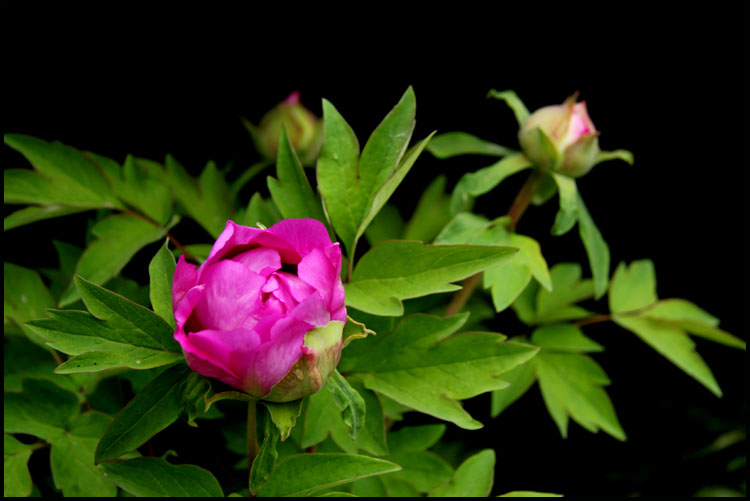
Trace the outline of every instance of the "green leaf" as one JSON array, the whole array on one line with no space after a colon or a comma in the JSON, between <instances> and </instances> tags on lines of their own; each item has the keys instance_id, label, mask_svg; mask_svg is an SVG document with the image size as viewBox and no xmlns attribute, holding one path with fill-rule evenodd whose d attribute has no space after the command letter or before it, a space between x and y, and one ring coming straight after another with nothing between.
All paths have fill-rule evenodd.
<instances>
[{"instance_id":1,"label":"green leaf","mask_svg":"<svg viewBox=\"0 0 750 501\"><path fill-rule=\"evenodd\" d=\"M364 423L366 414L366 408L364 400L360 394L355 390L351 386L345 378L335 369L324 386L329 390L341 412L341 416L344 422L350 428L350 435L353 440L357 439L358 432Z\"/></svg>"},{"instance_id":2,"label":"green leaf","mask_svg":"<svg viewBox=\"0 0 750 501\"><path fill-rule=\"evenodd\" d=\"M472 154L494 156L500 157L515 153L514 150L481 139L471 134L457 131L445 133L435 136L427 147L429 152L439 159L443 159L461 155Z\"/></svg>"},{"instance_id":3,"label":"green leaf","mask_svg":"<svg viewBox=\"0 0 750 501\"><path fill-rule=\"evenodd\" d=\"M507 383L499 379L500 375L532 357L537 348L517 343L503 343L504 336L492 333L466 333L450 336L466 321L467 315L444 318L422 315L414 315L404 319L391 334L384 338L371 349L368 357L358 361L356 368L357 375L367 387L414 409L454 423L465 429L476 429L483 426L465 411L457 401L475 396L484 392L505 387Z\"/></svg>"},{"instance_id":4,"label":"green leaf","mask_svg":"<svg viewBox=\"0 0 750 501\"><path fill-rule=\"evenodd\" d=\"M428 425L423 425L402 427L399 430L388 433L388 445L392 454L426 450L436 444L444 434L447 427L443 424L432 424Z\"/></svg>"},{"instance_id":5,"label":"green leaf","mask_svg":"<svg viewBox=\"0 0 750 501\"><path fill-rule=\"evenodd\" d=\"M334 229L343 242L351 258L356 242L416 159L416 155L404 155L414 127L415 103L414 91L410 87L398 103L371 135L359 158L359 147L356 137L350 127L329 101L323 100L324 128L324 141L317 167L318 186ZM424 140L419 150L427 144ZM419 151L412 150L417 156Z\"/></svg>"},{"instance_id":6,"label":"green leaf","mask_svg":"<svg viewBox=\"0 0 750 501\"><path fill-rule=\"evenodd\" d=\"M4 432L9 433L25 433L49 440L61 434L70 425L71 421L78 413L80 409L80 402L75 394L63 389L51 382L46 380L26 378L23 382L23 393L16 393L8 392L4 393Z\"/></svg>"},{"instance_id":7,"label":"green leaf","mask_svg":"<svg viewBox=\"0 0 750 501\"><path fill-rule=\"evenodd\" d=\"M533 491L513 491L497 496L499 497L563 497L563 495L561 494L550 493Z\"/></svg>"},{"instance_id":8,"label":"green leaf","mask_svg":"<svg viewBox=\"0 0 750 501\"><path fill-rule=\"evenodd\" d=\"M5 391L22 392L22 380L26 378L46 379L66 390L76 392L80 390L81 385L70 377L53 373L57 364L50 350L41 347L33 343L27 338L23 336L5 336L3 355L3 379Z\"/></svg>"},{"instance_id":9,"label":"green leaf","mask_svg":"<svg viewBox=\"0 0 750 501\"><path fill-rule=\"evenodd\" d=\"M208 162L197 181L188 174L183 167L169 154L166 158L166 174L165 178L174 191L175 196L187 213L207 231L213 238L217 238L224 228L228 219L232 219L234 208L230 189L214 162Z\"/></svg>"},{"instance_id":10,"label":"green leaf","mask_svg":"<svg viewBox=\"0 0 750 501\"><path fill-rule=\"evenodd\" d=\"M57 142L49 142L29 136L18 134L4 134L5 144L25 156L37 171L11 169L4 172L4 203L13 203L49 205L59 204L82 208L121 208L122 206L112 193L111 181L90 154L85 153Z\"/></svg>"},{"instance_id":11,"label":"green leaf","mask_svg":"<svg viewBox=\"0 0 750 501\"><path fill-rule=\"evenodd\" d=\"M534 330L530 339L532 343L546 349L560 351L577 353L600 352L604 350L602 346L584 335L580 328L574 325L568 324L553 324L540 327Z\"/></svg>"},{"instance_id":12,"label":"green leaf","mask_svg":"<svg viewBox=\"0 0 750 501\"><path fill-rule=\"evenodd\" d=\"M111 419L103 414L89 412L78 417L76 422L72 424L71 430L54 438L52 442L50 461L55 486L62 491L65 497L114 497L117 493L117 487L104 476L94 463L94 454L99 438L106 428Z\"/></svg>"},{"instance_id":13,"label":"green leaf","mask_svg":"<svg viewBox=\"0 0 750 501\"><path fill-rule=\"evenodd\" d=\"M32 491L32 480L28 468L28 462L33 450L32 445L24 444L14 438L10 435L4 433L4 497L28 497Z\"/></svg>"},{"instance_id":14,"label":"green leaf","mask_svg":"<svg viewBox=\"0 0 750 501\"><path fill-rule=\"evenodd\" d=\"M391 461L401 466L403 470L389 474L386 478L398 480L406 483L412 486L416 491L424 493L428 492L449 481L454 473L453 468L443 459L431 452L421 451L405 452L392 454L387 458Z\"/></svg>"},{"instance_id":15,"label":"green leaf","mask_svg":"<svg viewBox=\"0 0 750 501\"><path fill-rule=\"evenodd\" d=\"M265 497L298 496L305 496L315 491L347 483L358 479L399 470L399 466L393 463L379 459L358 455L334 453L311 453L288 456L279 462L266 483L260 489L257 495Z\"/></svg>"},{"instance_id":16,"label":"green leaf","mask_svg":"<svg viewBox=\"0 0 750 501\"><path fill-rule=\"evenodd\" d=\"M4 232L11 229L35 222L48 219L77 213L86 209L73 208L58 204L53 205L37 206L29 206L14 212L4 218Z\"/></svg>"},{"instance_id":17,"label":"green leaf","mask_svg":"<svg viewBox=\"0 0 750 501\"><path fill-rule=\"evenodd\" d=\"M655 272L652 261L648 260L633 261L629 267L621 262L613 277L609 294L610 309L612 313L617 313L636 310L652 304L657 301Z\"/></svg>"},{"instance_id":18,"label":"green leaf","mask_svg":"<svg viewBox=\"0 0 750 501\"><path fill-rule=\"evenodd\" d=\"M464 244L473 243L480 239L494 223L482 216L469 212L462 212L455 215L445 226L435 239L435 243L440 245L453 244ZM500 233L499 237L503 239L507 238L508 233L503 225L497 224L496 226Z\"/></svg>"},{"instance_id":19,"label":"green leaf","mask_svg":"<svg viewBox=\"0 0 750 501\"><path fill-rule=\"evenodd\" d=\"M558 188L560 208L556 216L555 221L551 230L552 234L558 236L565 234L574 226L578 218L578 202L580 198L577 189L575 180L562 174L552 173L554 179Z\"/></svg>"},{"instance_id":20,"label":"green leaf","mask_svg":"<svg viewBox=\"0 0 750 501\"><path fill-rule=\"evenodd\" d=\"M377 315L396 316L404 314L401 300L435 293L456 291L461 287L449 283L462 279L496 265L511 256L516 250L510 247L449 245L443 246L423 246L420 242L406 241L389 241L376 246L360 259L352 275L351 282L345 285L347 306Z\"/></svg>"},{"instance_id":21,"label":"green leaf","mask_svg":"<svg viewBox=\"0 0 750 501\"><path fill-rule=\"evenodd\" d=\"M124 267L142 247L163 237L167 230L163 227L158 227L140 219L124 214L109 216L97 222L91 230L96 239L86 249L77 264L76 273L89 281L99 284L103 284L120 272ZM60 306L68 306L80 298L77 289L71 286L60 300Z\"/></svg>"},{"instance_id":22,"label":"green leaf","mask_svg":"<svg viewBox=\"0 0 750 501\"><path fill-rule=\"evenodd\" d=\"M170 219L172 199L169 187L163 183L163 167L156 162L135 159L132 155L128 155L121 171L121 180L117 185L117 193L118 197L157 223L163 225Z\"/></svg>"},{"instance_id":23,"label":"green leaf","mask_svg":"<svg viewBox=\"0 0 750 501\"><path fill-rule=\"evenodd\" d=\"M55 306L54 300L37 272L8 262L4 262L4 314L5 324L9 320L25 333L30 340L46 348L45 342L32 329L24 324L30 320L46 317L45 310Z\"/></svg>"},{"instance_id":24,"label":"green leaf","mask_svg":"<svg viewBox=\"0 0 750 501\"><path fill-rule=\"evenodd\" d=\"M522 396L528 391L535 381L535 372L533 363L531 361L519 365L502 375L502 379L511 385L507 388L493 391L491 403L491 417L496 417L508 407Z\"/></svg>"},{"instance_id":25,"label":"green leaf","mask_svg":"<svg viewBox=\"0 0 750 501\"><path fill-rule=\"evenodd\" d=\"M263 440L257 455L251 467L249 489L251 493L256 493L262 484L269 478L278 457L277 447L280 437L279 430L271 418L269 410L261 414L260 419L263 432Z\"/></svg>"},{"instance_id":26,"label":"green leaf","mask_svg":"<svg viewBox=\"0 0 750 501\"><path fill-rule=\"evenodd\" d=\"M126 453L136 449L157 433L163 430L178 418L183 409L183 384L191 373L187 366L181 364L169 368L158 376L141 391L116 417L100 441L96 450L95 459L97 463L116 459Z\"/></svg>"},{"instance_id":27,"label":"green leaf","mask_svg":"<svg viewBox=\"0 0 750 501\"><path fill-rule=\"evenodd\" d=\"M451 196L450 208L453 215L471 208L474 198L489 192L499 185L503 180L512 175L530 167L532 163L521 154L512 154L487 167L474 172L463 175L455 187Z\"/></svg>"},{"instance_id":28,"label":"green leaf","mask_svg":"<svg viewBox=\"0 0 750 501\"><path fill-rule=\"evenodd\" d=\"M124 490L136 496L143 497L223 497L223 492L218 482L212 474L205 469L192 465L172 465L164 460L150 457L143 457L120 462L105 463L99 466L108 478Z\"/></svg>"},{"instance_id":29,"label":"green leaf","mask_svg":"<svg viewBox=\"0 0 750 501\"><path fill-rule=\"evenodd\" d=\"M488 92L488 98L492 98L504 101L511 109L513 111L520 128L529 116L529 112L523 103L514 91L510 90L502 91L497 91L493 89Z\"/></svg>"},{"instance_id":30,"label":"green leaf","mask_svg":"<svg viewBox=\"0 0 750 501\"><path fill-rule=\"evenodd\" d=\"M87 308L94 316L106 322L111 329L122 331L124 337L112 340L129 343L138 346L179 353L181 349L178 343L174 340L172 328L160 317L150 310L134 303L121 296L80 277L75 277L74 281Z\"/></svg>"},{"instance_id":31,"label":"green leaf","mask_svg":"<svg viewBox=\"0 0 750 501\"><path fill-rule=\"evenodd\" d=\"M722 392L708 366L695 350L695 344L680 327L646 318L634 316L616 315L613 318L616 323L626 329L636 334L654 349L702 384L717 396L721 396Z\"/></svg>"},{"instance_id":32,"label":"green leaf","mask_svg":"<svg viewBox=\"0 0 750 501\"><path fill-rule=\"evenodd\" d=\"M571 417L582 426L593 433L601 429L619 440L625 440L625 434L618 420L608 394L601 388L611 383L600 366L589 357L574 353L557 352L543 348L534 361L537 377L545 403L550 414L557 425L563 437L567 437L568 418Z\"/></svg>"},{"instance_id":33,"label":"green leaf","mask_svg":"<svg viewBox=\"0 0 750 501\"><path fill-rule=\"evenodd\" d=\"M401 239L404 228L404 222L397 207L391 204L386 204L372 221L365 231L365 235L371 247L383 241Z\"/></svg>"},{"instance_id":34,"label":"green leaf","mask_svg":"<svg viewBox=\"0 0 750 501\"><path fill-rule=\"evenodd\" d=\"M281 220L281 216L273 200L264 200L259 193L255 193L250 200L248 206L242 215L238 215L236 222L242 225L256 227L257 223L260 223L266 227L269 227Z\"/></svg>"},{"instance_id":35,"label":"green leaf","mask_svg":"<svg viewBox=\"0 0 750 501\"><path fill-rule=\"evenodd\" d=\"M174 329L175 324L172 306L172 283L175 267L176 266L174 257L168 247L168 239L149 263L150 291L150 300L154 311Z\"/></svg>"},{"instance_id":36,"label":"green leaf","mask_svg":"<svg viewBox=\"0 0 750 501\"><path fill-rule=\"evenodd\" d=\"M624 161L632 166L634 162L633 154L630 151L622 149L611 151L600 151L597 155L595 161L595 165L606 161L618 159Z\"/></svg>"},{"instance_id":37,"label":"green leaf","mask_svg":"<svg viewBox=\"0 0 750 501\"><path fill-rule=\"evenodd\" d=\"M428 186L422 194L411 218L406 225L403 234L403 240L417 240L427 243L433 240L451 218L449 206L450 198L445 194L446 176L438 175Z\"/></svg>"},{"instance_id":38,"label":"green leaf","mask_svg":"<svg viewBox=\"0 0 750 501\"><path fill-rule=\"evenodd\" d=\"M683 299L665 299L657 302L654 306L644 311L641 316L660 322L678 326L692 334L725 345L745 350L746 342L718 328L718 320L694 304Z\"/></svg>"},{"instance_id":39,"label":"green leaf","mask_svg":"<svg viewBox=\"0 0 750 501\"><path fill-rule=\"evenodd\" d=\"M594 284L594 296L597 300L606 293L608 287L610 264L610 254L609 249L601 234L590 215L579 193L578 196L578 222L580 238L583 243L587 253L592 273Z\"/></svg>"},{"instance_id":40,"label":"green leaf","mask_svg":"<svg viewBox=\"0 0 750 501\"><path fill-rule=\"evenodd\" d=\"M490 449L485 449L465 460L458 468L448 483L430 492L430 497L485 497L489 496L494 480L495 454L494 450Z\"/></svg>"},{"instance_id":41,"label":"green leaf","mask_svg":"<svg viewBox=\"0 0 750 501\"><path fill-rule=\"evenodd\" d=\"M589 279L581 280L581 267L576 263L559 263L550 269L550 275L552 283L552 291L539 289L536 295L536 305L534 323L553 323L565 320L583 318L591 314L587 311L573 304L582 301L593 296L593 282Z\"/></svg>"},{"instance_id":42,"label":"green leaf","mask_svg":"<svg viewBox=\"0 0 750 501\"><path fill-rule=\"evenodd\" d=\"M346 348L352 340L363 339L370 335L376 335L376 332L368 328L364 323L358 322L348 315L347 320L342 335L343 340L342 347Z\"/></svg>"},{"instance_id":43,"label":"green leaf","mask_svg":"<svg viewBox=\"0 0 750 501\"><path fill-rule=\"evenodd\" d=\"M289 436L292 429L294 427L302 409L302 399L296 401L280 403L263 401L261 403L268 409L272 421L276 426L279 432L281 442L285 441Z\"/></svg>"},{"instance_id":44,"label":"green leaf","mask_svg":"<svg viewBox=\"0 0 750 501\"><path fill-rule=\"evenodd\" d=\"M326 225L327 223L320 200L315 194L312 189L301 164L289 142L285 128L282 128L279 145L276 167L277 180L269 175L267 182L270 193L275 203L284 218L314 218Z\"/></svg>"}]
</instances>

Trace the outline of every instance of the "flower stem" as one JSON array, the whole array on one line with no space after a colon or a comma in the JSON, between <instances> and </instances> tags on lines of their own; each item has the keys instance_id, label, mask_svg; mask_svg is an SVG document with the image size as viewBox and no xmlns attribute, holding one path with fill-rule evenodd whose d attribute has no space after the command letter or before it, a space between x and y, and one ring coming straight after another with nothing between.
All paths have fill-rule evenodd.
<instances>
[{"instance_id":1,"label":"flower stem","mask_svg":"<svg viewBox=\"0 0 750 501\"><path fill-rule=\"evenodd\" d=\"M248 405L247 432L247 437L248 471L252 468L253 463L259 451L257 439L257 408L255 400L251 400Z\"/></svg>"},{"instance_id":2,"label":"flower stem","mask_svg":"<svg viewBox=\"0 0 750 501\"><path fill-rule=\"evenodd\" d=\"M534 170L523 185L513 202L507 214L510 219L509 229L513 230L526 210L534 194L538 188L544 175L538 170ZM481 272L471 276L464 281L462 289L457 292L446 309L444 316L451 316L460 312L463 308L481 281L482 274Z\"/></svg>"}]
</instances>

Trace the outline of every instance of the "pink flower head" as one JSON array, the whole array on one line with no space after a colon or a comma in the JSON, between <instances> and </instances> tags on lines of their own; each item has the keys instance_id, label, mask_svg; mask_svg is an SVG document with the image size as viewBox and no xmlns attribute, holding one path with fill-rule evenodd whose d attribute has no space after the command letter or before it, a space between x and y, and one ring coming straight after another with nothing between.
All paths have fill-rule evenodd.
<instances>
[{"instance_id":1,"label":"pink flower head","mask_svg":"<svg viewBox=\"0 0 750 501\"><path fill-rule=\"evenodd\" d=\"M200 267L187 263L182 255L178 261L173 280L173 305L176 323L175 338L180 344L191 369L200 374L218 379L231 386L257 397L278 401L295 400L320 389L338 362L341 346L340 329L329 345L306 343L306 334L331 322L345 322L344 290L341 279L341 252L338 243L332 243L324 225L314 219L286 219L265 230L242 226L229 221L212 248L208 258ZM277 385L285 391L272 391ZM292 371L295 365L304 369Z\"/></svg>"}]
</instances>

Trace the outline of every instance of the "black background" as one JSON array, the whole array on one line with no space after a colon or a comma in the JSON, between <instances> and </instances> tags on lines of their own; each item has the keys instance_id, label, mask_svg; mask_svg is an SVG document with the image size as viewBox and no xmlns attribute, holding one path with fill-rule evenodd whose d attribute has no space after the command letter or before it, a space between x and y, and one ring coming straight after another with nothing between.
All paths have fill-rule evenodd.
<instances>
[{"instance_id":1,"label":"black background","mask_svg":"<svg viewBox=\"0 0 750 501\"><path fill-rule=\"evenodd\" d=\"M586 101L603 149L629 148L635 155L634 167L615 161L598 166L579 182L580 191L611 249L613 263L649 257L656 263L659 297L685 297L722 319L722 328L744 337L748 331L747 204L747 9L737 5L507 6L463 3L458 5L366 6L164 6L125 7L12 5L4 7L3 130L57 140L121 160L129 153L160 160L169 152L196 174L208 160L246 166L257 159L239 116L255 121L291 91L299 88L304 103L319 116L321 96L333 102L363 142L408 86L414 85L418 103L416 139L437 131L461 130L516 148L514 115L500 102L485 100L488 89L514 89L531 109L561 102L577 89ZM522 488L575 495L689 495L706 484L739 484L746 472L726 473L725 464L738 449L704 460L689 455L717 438L721 428L746 420L746 353L696 340L726 395L719 400L628 332L603 323L586 331L608 349L596 357L614 381L609 391L629 440L622 444L602 433L592 435L571 422L569 439L561 439L535 388L483 430L466 432L451 427L447 439L465 441L470 448L494 447L499 457L494 494ZM5 233L4 259L28 266L55 264L51 237L82 244L86 218L74 217L38 223ZM490 164L488 159L466 158L439 161L425 153L393 199L408 217L421 191L438 172L455 182L462 173ZM549 263L586 259L575 230L563 237L548 236L556 208L554 203L528 210L518 230L539 239ZM523 179L512 179L478 202L477 209L492 217L505 213ZM467 408L485 424L490 420L487 395L467 403ZM178 239L208 242L208 236L189 224L177 227ZM22 158L5 147L4 168L26 166ZM510 335L520 333L510 317L496 329ZM145 264L153 251L149 248L137 257ZM131 277L143 279L140 271L130 266ZM190 440L206 440L186 428ZM592 309L606 312L606 305L593 303Z\"/></svg>"}]
</instances>

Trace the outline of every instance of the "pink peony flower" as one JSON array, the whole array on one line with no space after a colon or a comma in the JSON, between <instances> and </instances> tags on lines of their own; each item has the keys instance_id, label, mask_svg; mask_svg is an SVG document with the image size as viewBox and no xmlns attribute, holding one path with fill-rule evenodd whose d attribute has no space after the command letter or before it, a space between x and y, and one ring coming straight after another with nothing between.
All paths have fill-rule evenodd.
<instances>
[{"instance_id":1,"label":"pink peony flower","mask_svg":"<svg viewBox=\"0 0 750 501\"><path fill-rule=\"evenodd\" d=\"M339 362L342 343L341 335L346 316L341 271L341 252L338 243L332 243L324 225L314 219L286 219L267 229L245 227L229 221L214 245L207 260L199 267L190 264L181 256L175 269L172 294L176 324L175 339L180 343L190 369L202 375L214 378L256 397L274 401L291 401L318 391Z\"/></svg>"}]
</instances>

